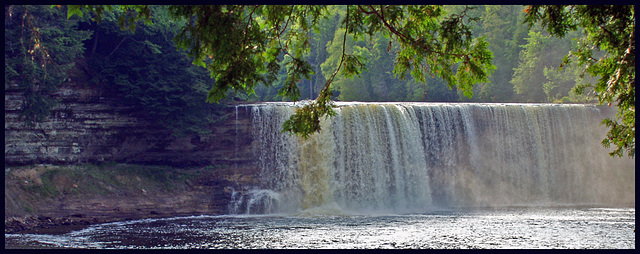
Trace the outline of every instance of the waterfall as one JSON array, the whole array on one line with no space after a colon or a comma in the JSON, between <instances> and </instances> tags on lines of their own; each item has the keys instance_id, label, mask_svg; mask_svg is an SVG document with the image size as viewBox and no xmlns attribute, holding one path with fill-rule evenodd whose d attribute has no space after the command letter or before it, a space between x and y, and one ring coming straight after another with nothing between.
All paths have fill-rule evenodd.
<instances>
[{"instance_id":1,"label":"waterfall","mask_svg":"<svg viewBox=\"0 0 640 254\"><path fill-rule=\"evenodd\" d=\"M286 213L321 207L330 207L359 212L419 212L438 207L465 207L545 205L635 204L635 159L611 159L600 143L607 129L599 125L603 115L597 107L589 105L558 104L392 103L337 103L337 116L321 120L322 132L311 135L307 140L280 132L282 124L295 112L295 106L287 103L267 103L247 106L251 110L257 166L259 170L259 185L242 194L234 193L232 200L237 213Z\"/></svg>"}]
</instances>

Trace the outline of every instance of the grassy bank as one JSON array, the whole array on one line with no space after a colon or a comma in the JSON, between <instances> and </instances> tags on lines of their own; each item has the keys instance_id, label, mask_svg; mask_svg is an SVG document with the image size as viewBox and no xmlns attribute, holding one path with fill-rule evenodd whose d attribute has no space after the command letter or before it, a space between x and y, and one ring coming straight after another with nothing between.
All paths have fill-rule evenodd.
<instances>
[{"instance_id":1,"label":"grassy bank","mask_svg":"<svg viewBox=\"0 0 640 254\"><path fill-rule=\"evenodd\" d=\"M112 194L129 194L155 192L172 192L186 187L186 183L198 177L198 171L193 169L180 170L164 166L149 166L108 163L101 165L94 165L93 164L65 166L41 165L5 168L5 214L10 215L28 214L36 212L45 205L47 200L53 200L68 196L82 196L88 198Z\"/></svg>"},{"instance_id":2,"label":"grassy bank","mask_svg":"<svg viewBox=\"0 0 640 254\"><path fill-rule=\"evenodd\" d=\"M224 213L227 194L224 187L229 185L227 168L222 167L176 168L165 166L154 166L107 163L100 165L89 164L64 166L46 165L39 165L15 167L5 167L5 225L16 218L39 218L32 221L56 221L52 224L61 224L70 219L99 222L135 218L155 217L198 214Z\"/></svg>"}]
</instances>

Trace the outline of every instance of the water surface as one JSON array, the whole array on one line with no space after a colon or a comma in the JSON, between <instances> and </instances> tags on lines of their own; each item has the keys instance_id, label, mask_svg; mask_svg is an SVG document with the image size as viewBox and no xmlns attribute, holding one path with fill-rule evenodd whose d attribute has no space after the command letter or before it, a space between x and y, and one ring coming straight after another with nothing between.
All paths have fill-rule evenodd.
<instances>
[{"instance_id":1,"label":"water surface","mask_svg":"<svg viewBox=\"0 0 640 254\"><path fill-rule=\"evenodd\" d=\"M413 249L488 248L578 248L597 249L604 248L635 249L635 208L545 208L517 207L494 209L452 209L415 214L390 214L370 215L339 213L332 211L307 211L295 214L267 215L235 215L182 217L163 219L150 219L94 225L84 229L60 235L14 234L5 234L5 247L10 248L18 246L30 248L122 248L128 249L147 248L166 248L189 249L195 248L216 249L266 249L294 248L317 249L325 248L342 249L409 248Z\"/></svg>"}]
</instances>

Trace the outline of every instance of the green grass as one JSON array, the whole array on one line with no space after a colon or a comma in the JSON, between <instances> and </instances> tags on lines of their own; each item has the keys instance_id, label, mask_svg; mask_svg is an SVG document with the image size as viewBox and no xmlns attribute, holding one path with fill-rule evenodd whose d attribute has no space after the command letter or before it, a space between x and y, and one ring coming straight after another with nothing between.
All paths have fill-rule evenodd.
<instances>
[{"instance_id":1,"label":"green grass","mask_svg":"<svg viewBox=\"0 0 640 254\"><path fill-rule=\"evenodd\" d=\"M5 189L9 196L16 203L9 208L12 214L33 214L46 207L53 201L62 198L79 198L88 200L102 196L120 195L124 194L129 197L159 193L172 194L193 188L186 181L197 182L199 178L206 176L214 171L224 169L223 165L200 168L175 168L168 166L153 166L128 164L105 163L100 165L90 164L84 164L64 166L39 165L5 168Z\"/></svg>"},{"instance_id":2,"label":"green grass","mask_svg":"<svg viewBox=\"0 0 640 254\"><path fill-rule=\"evenodd\" d=\"M198 174L196 173L174 168L167 166L150 166L107 163L100 165L87 164L85 165L55 167L47 170L40 175L41 184L30 182L24 184L20 184L20 188L32 195L42 198L46 198L58 196L62 194L72 194L76 195L85 194L89 195L94 194L102 195L117 192L126 192L133 191L137 192L141 189L145 189L149 191L173 191L177 188L184 185L185 180L196 178Z\"/></svg>"},{"instance_id":3,"label":"green grass","mask_svg":"<svg viewBox=\"0 0 640 254\"><path fill-rule=\"evenodd\" d=\"M55 185L50 182L48 176L50 172L46 172L41 178L43 184L38 184L33 182L25 183L24 185L20 185L22 189L28 193L39 196L44 198L58 195L59 193Z\"/></svg>"}]
</instances>

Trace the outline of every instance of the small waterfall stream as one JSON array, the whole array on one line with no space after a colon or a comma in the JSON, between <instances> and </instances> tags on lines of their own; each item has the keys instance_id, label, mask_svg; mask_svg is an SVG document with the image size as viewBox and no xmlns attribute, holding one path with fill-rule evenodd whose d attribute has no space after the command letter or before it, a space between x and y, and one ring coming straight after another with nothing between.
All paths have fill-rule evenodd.
<instances>
[{"instance_id":1,"label":"small waterfall stream","mask_svg":"<svg viewBox=\"0 0 640 254\"><path fill-rule=\"evenodd\" d=\"M231 213L287 213L304 211L310 209L332 209L362 212L422 212L434 207L466 207L544 205L635 204L635 159L613 159L599 143L607 129L599 125L604 116L597 107L589 105L555 104L395 103L337 103L337 116L322 120L322 131L305 140L295 136L280 133L282 124L296 109L290 103L267 103L243 106L250 107L260 181L259 186L252 186L248 191L234 193L230 206Z\"/></svg>"}]
</instances>

